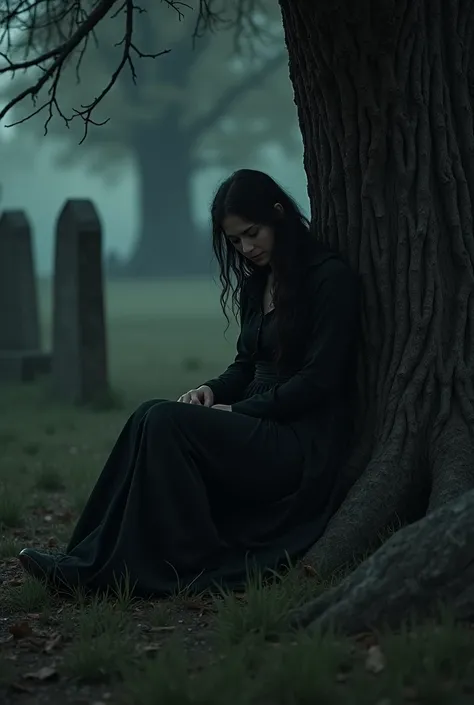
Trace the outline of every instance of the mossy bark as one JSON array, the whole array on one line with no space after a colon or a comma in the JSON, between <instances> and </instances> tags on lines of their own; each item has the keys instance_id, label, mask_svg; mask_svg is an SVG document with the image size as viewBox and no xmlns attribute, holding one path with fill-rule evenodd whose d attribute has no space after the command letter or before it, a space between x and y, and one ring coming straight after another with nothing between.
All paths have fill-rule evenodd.
<instances>
[{"instance_id":1,"label":"mossy bark","mask_svg":"<svg viewBox=\"0 0 474 705\"><path fill-rule=\"evenodd\" d=\"M322 630L333 629L349 634L355 634L378 628L388 627L397 628L412 618L436 617L443 603L449 605L451 616L460 620L471 620L474 616L474 491L469 491L456 500L447 504L418 521L399 531L339 585L290 613L289 622L292 627Z\"/></svg>"}]
</instances>

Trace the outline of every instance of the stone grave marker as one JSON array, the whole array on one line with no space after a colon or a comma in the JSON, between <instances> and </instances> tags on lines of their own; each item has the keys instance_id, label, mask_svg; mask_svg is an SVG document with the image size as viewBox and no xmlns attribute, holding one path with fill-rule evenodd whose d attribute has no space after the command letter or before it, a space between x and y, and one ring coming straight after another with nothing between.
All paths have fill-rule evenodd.
<instances>
[{"instance_id":1,"label":"stone grave marker","mask_svg":"<svg viewBox=\"0 0 474 705\"><path fill-rule=\"evenodd\" d=\"M50 372L51 356L41 351L41 342L38 297L31 228L25 213L21 210L6 210L0 217L0 381L14 383L34 380L38 374Z\"/></svg>"},{"instance_id":2,"label":"stone grave marker","mask_svg":"<svg viewBox=\"0 0 474 705\"><path fill-rule=\"evenodd\" d=\"M53 295L53 332L52 387L55 398L64 402L78 404L87 404L105 399L109 393L106 332L103 284L102 229L96 209L89 199L73 199L66 202L57 220L56 235Z\"/></svg>"}]
</instances>

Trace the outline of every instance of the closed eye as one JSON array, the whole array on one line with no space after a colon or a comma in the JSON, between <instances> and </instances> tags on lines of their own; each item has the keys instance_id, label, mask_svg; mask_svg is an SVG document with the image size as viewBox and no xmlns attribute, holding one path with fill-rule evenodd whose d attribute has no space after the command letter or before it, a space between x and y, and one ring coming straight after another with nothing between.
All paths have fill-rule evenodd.
<instances>
[{"instance_id":1,"label":"closed eye","mask_svg":"<svg viewBox=\"0 0 474 705\"><path fill-rule=\"evenodd\" d=\"M241 242L242 238L250 238L252 239L258 236L260 231L260 226L256 225L251 228L240 236L241 237L236 236L232 237L233 236L228 236L229 241L235 246L238 246Z\"/></svg>"}]
</instances>

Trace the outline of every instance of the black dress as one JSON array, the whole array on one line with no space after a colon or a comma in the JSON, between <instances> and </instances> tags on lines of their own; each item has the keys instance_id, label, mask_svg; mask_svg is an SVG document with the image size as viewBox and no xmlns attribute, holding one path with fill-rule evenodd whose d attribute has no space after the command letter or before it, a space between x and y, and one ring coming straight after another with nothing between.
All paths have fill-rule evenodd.
<instances>
[{"instance_id":1,"label":"black dress","mask_svg":"<svg viewBox=\"0 0 474 705\"><path fill-rule=\"evenodd\" d=\"M262 315L263 278L257 273L248 279L242 295L242 322L236 359L221 376L206 383L214 390L215 403L232 404L232 413L173 401L153 400L142 404L126 422L74 530L65 554L54 559L57 574L65 583L97 589L111 587L126 574L137 595L165 596L187 587L199 591L217 584L233 588L243 585L249 570L276 570L303 555L321 535L335 506L338 471L346 451L351 427L351 407L358 322L358 279L345 263L335 255L321 254L308 266L308 303L311 319L305 361L299 372L286 380L277 378L273 355L275 344L274 313Z\"/></svg>"}]
</instances>

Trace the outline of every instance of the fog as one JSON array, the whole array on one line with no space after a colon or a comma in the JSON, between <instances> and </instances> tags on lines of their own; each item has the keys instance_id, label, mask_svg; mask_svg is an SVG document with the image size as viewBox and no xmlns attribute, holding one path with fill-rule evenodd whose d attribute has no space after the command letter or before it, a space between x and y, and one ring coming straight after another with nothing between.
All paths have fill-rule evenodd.
<instances>
[{"instance_id":1,"label":"fog","mask_svg":"<svg viewBox=\"0 0 474 705\"><path fill-rule=\"evenodd\" d=\"M24 126L14 128L5 128L1 131L3 144L0 148L5 155L1 160L0 183L0 209L24 209L32 223L37 269L40 276L51 275L54 244L54 233L56 218L66 199L73 198L90 198L95 203L103 223L104 247L105 252L115 251L126 258L129 254L137 237L140 217L137 193L138 187L138 176L132 163L117 166L114 177L91 173L85 165L68 168L58 167L57 160L60 149L53 136L33 138ZM296 153L294 159L290 161L280 154L276 144L259 163L235 163L234 168L253 167L267 170L288 189L304 209L308 211L306 185L301 155ZM193 213L196 221L203 229L202 238L209 233L209 205L214 191L219 182L230 171L216 168L203 171L193 179Z\"/></svg>"},{"instance_id":2,"label":"fog","mask_svg":"<svg viewBox=\"0 0 474 705\"><path fill-rule=\"evenodd\" d=\"M122 3L102 21L81 62L79 83L74 60L59 60L53 29L36 26L33 44L63 68L58 85L51 79L36 100L18 103L0 128L0 614L5 635L0 662L0 695L29 679L21 689L47 702L102 701L105 687L112 700L123 699L125 675L132 674L135 684L143 681L142 665L147 668L156 645L162 656L160 632L172 631L178 615L190 613L192 628L179 617L178 632L201 640L191 603L196 579L190 564L190 579L166 548L167 541L183 547L183 566L187 565L191 535L201 536L200 518L191 506L206 502L207 485L192 474L205 469L211 454L196 458L202 443L177 445L177 455L170 455L175 413L201 411L175 402L224 372L235 358L239 324L229 308L226 322L221 306L217 268L211 265L210 205L219 182L239 168L259 169L272 175L308 211L302 144L284 44L278 3L271 3L264 33L275 30L275 41L261 43L256 53L236 50L229 32L206 33L192 49L193 24L177 17L190 3ZM44 581L24 580L25 548L66 555L76 525L105 466L111 483L93 511L95 527L88 536L99 536L111 516L116 547L125 535L132 552L171 575L169 595L180 610L172 613L162 601L136 600L136 582L127 557L105 559L115 583L89 601L89 584L61 585L70 595L51 594ZM243 453L249 435L242 421L232 430L234 470L229 468L220 423L230 406L205 410L218 425L207 427L207 443L215 454L208 470L220 466L230 517L236 504L229 473L237 479L253 450ZM122 58L125 16L129 27L133 16L133 43L147 56L168 47L171 52L151 60L136 56L137 83L132 82L128 63L94 113L84 142L84 125L77 113L101 95ZM177 490L177 513L197 516L196 524L179 537L161 521L169 509L166 476ZM87 10L100 7L99 2L38 3L38 7L67 15L73 32ZM0 82L0 99L7 105L43 75L16 71L15 80ZM146 449L156 433L149 423L155 405L165 412L155 459ZM88 204L64 206L71 199L90 199L103 227L101 231ZM228 540L227 528L209 553L213 561ZM174 686L157 691L154 685L131 700L145 703L141 695L174 692ZM137 534L124 519L132 504L136 509ZM57 85L52 119L48 120L48 91ZM35 649L18 646L16 635L32 637ZM162 490L142 483L145 478L163 478ZM34 3L17 3L18 13L33 13ZM189 458L181 479L176 457ZM250 488L244 508L258 507ZM255 426L270 438L272 434L255 418ZM28 120L29 114L44 103L45 110ZM95 556L105 556L99 537ZM32 231L15 212L23 210ZM199 565L200 575L214 573ZM208 620L207 605L199 617ZM234 399L247 394L247 384ZM146 532L156 544L143 541Z\"/></svg>"},{"instance_id":3,"label":"fog","mask_svg":"<svg viewBox=\"0 0 474 705\"><path fill-rule=\"evenodd\" d=\"M232 324L227 337L212 266L209 206L219 182L237 168L265 170L283 185L308 214L308 206L302 144L277 5L265 21L273 36L250 51L235 48L228 32L208 33L192 48L192 22L177 22L175 13L166 13L160 4L153 4L148 13L137 13L135 41L145 53L168 47L171 53L136 65L136 84L125 68L92 116L97 125L90 124L84 141L84 123L78 118L67 124L56 109L50 122L47 110L28 120L33 105L27 100L16 106L0 129L0 211L23 209L31 225L38 301L19 304L17 315L10 312L14 289L20 299L20 277L13 271L16 255L3 255L4 305L13 326L28 310L38 309L42 349L50 353L53 342L51 333L54 311L52 283L56 220L67 199L91 199L102 223L105 281L105 321L111 389L118 391L129 405L152 392L169 399L225 368L234 355L236 327ZM88 45L77 83L74 61L64 67L56 99L63 115L69 116L101 94L120 58L123 25L119 17L106 20L97 30L98 44ZM9 100L28 85L33 76L18 74L13 82L5 78L0 85L2 100ZM65 290L78 270L73 256L69 258L68 273L62 280ZM76 310L66 311L66 327L80 316ZM100 295L96 297L91 316L100 315ZM88 279L76 287L83 292L90 284ZM19 416L25 412L19 396Z\"/></svg>"},{"instance_id":4,"label":"fog","mask_svg":"<svg viewBox=\"0 0 474 705\"><path fill-rule=\"evenodd\" d=\"M206 35L192 47L193 16L189 12L181 23L159 5L137 17L134 36L142 51L151 52L167 47L171 53L138 64L136 85L126 68L92 115L95 122L108 121L102 126L90 125L86 140L81 144L84 126L80 118L66 124L56 110L44 136L47 110L11 129L4 125L27 117L33 109L27 100L16 106L0 130L0 209L25 209L33 228L37 270L43 276L51 273L55 220L66 198L92 198L103 224L105 253L117 255L130 276L144 278L205 274L209 247L209 205L219 181L235 169L245 167L266 170L285 186L307 212L308 208L302 150L279 14L273 9L265 22L272 40L255 44L252 50L234 48L229 31ZM123 22L112 18L98 27L98 46L89 46L80 67L80 83L76 79L74 61L65 68L56 96L63 115L70 115L101 93L121 55L117 45L123 33ZM3 99L9 99L26 86L32 77L23 74L12 81L5 77L0 87ZM44 91L37 101L46 99Z\"/></svg>"}]
</instances>

